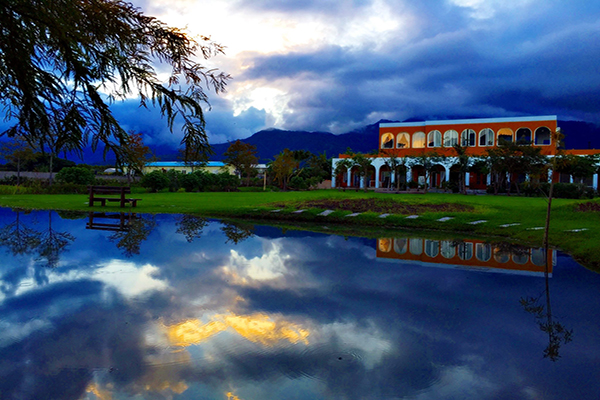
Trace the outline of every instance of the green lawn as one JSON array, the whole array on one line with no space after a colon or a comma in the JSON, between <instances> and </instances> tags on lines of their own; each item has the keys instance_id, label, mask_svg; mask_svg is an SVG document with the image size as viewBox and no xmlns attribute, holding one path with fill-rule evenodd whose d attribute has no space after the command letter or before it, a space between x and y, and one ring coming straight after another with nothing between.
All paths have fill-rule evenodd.
<instances>
[{"instance_id":1,"label":"green lawn","mask_svg":"<svg viewBox=\"0 0 600 400\"><path fill-rule=\"evenodd\" d=\"M508 237L527 244L542 245L543 229L530 229L544 227L547 203L544 198L537 198L498 196L467 196L456 194L392 194L329 190L300 192L243 192L221 193L134 193L134 197L142 199L135 211L141 213L187 213L210 217L284 223L289 224L319 222L318 229L325 223L332 226L369 227L379 229L427 229L470 234L474 236L489 235ZM575 205L585 201L554 198L550 234L550 245L570 253L586 266L600 271L600 212L575 212ZM356 217L345 217L350 211L337 210L326 217L316 215L324 209L310 208L300 214L291 212L303 207L302 202L317 199L341 200L348 199L374 199L398 202L407 205L417 205L454 204L470 206L468 211L448 212L433 210L422 212L417 219L406 219L407 215L393 214L384 219L379 217L380 213L366 212ZM87 195L0 195L0 206L34 209L122 211L115 202L105 207L88 208ZM436 221L443 217L453 217L445 222ZM515 223L520 225L503 228L499 226ZM469 223L481 220L487 221L476 225ZM282 209L275 213L273 209Z\"/></svg>"}]
</instances>

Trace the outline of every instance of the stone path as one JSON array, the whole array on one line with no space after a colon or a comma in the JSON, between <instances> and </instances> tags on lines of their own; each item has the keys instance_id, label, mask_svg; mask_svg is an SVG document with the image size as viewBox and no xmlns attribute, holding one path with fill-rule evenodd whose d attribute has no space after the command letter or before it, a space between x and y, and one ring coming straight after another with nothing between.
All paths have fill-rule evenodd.
<instances>
[{"instance_id":1,"label":"stone path","mask_svg":"<svg viewBox=\"0 0 600 400\"><path fill-rule=\"evenodd\" d=\"M504 228L509 227L521 225L520 223L512 223L508 224L500 225L500 227Z\"/></svg>"},{"instance_id":2,"label":"stone path","mask_svg":"<svg viewBox=\"0 0 600 400\"><path fill-rule=\"evenodd\" d=\"M386 218L391 214L382 214L378 217L381 218Z\"/></svg>"},{"instance_id":3,"label":"stone path","mask_svg":"<svg viewBox=\"0 0 600 400\"><path fill-rule=\"evenodd\" d=\"M469 222L469 224L474 225L475 225L487 222L487 220L479 220L477 221Z\"/></svg>"},{"instance_id":4,"label":"stone path","mask_svg":"<svg viewBox=\"0 0 600 400\"><path fill-rule=\"evenodd\" d=\"M305 212L306 210L304 209L299 210L293 211L293 213L299 214Z\"/></svg>"},{"instance_id":5,"label":"stone path","mask_svg":"<svg viewBox=\"0 0 600 400\"><path fill-rule=\"evenodd\" d=\"M355 217L361 214L359 211L358 213L354 213L346 215L344 216L347 217Z\"/></svg>"},{"instance_id":6,"label":"stone path","mask_svg":"<svg viewBox=\"0 0 600 400\"><path fill-rule=\"evenodd\" d=\"M334 210L326 210L322 212L317 216L327 216L334 212Z\"/></svg>"},{"instance_id":7,"label":"stone path","mask_svg":"<svg viewBox=\"0 0 600 400\"><path fill-rule=\"evenodd\" d=\"M419 215L410 215L405 218L407 219L415 219L419 218Z\"/></svg>"},{"instance_id":8,"label":"stone path","mask_svg":"<svg viewBox=\"0 0 600 400\"><path fill-rule=\"evenodd\" d=\"M273 210L270 212L277 213L281 211L281 209L275 209L277 210Z\"/></svg>"},{"instance_id":9,"label":"stone path","mask_svg":"<svg viewBox=\"0 0 600 400\"><path fill-rule=\"evenodd\" d=\"M445 222L454 218L455 217L443 217L437 220L439 222Z\"/></svg>"}]
</instances>

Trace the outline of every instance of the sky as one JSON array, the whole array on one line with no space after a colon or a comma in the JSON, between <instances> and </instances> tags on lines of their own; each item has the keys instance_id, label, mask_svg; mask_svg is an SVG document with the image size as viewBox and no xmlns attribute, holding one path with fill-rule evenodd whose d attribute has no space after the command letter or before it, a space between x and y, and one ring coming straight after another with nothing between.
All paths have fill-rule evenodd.
<instances>
[{"instance_id":1,"label":"sky","mask_svg":"<svg viewBox=\"0 0 600 400\"><path fill-rule=\"evenodd\" d=\"M560 253L548 285L550 296L545 298L545 277L502 273L485 265L468 269L378 257L375 239L331 235L258 226L238 226L239 232L251 232L235 244L231 237L233 225L184 215L136 215L148 226L147 236L132 235L88 228L88 214L0 210L0 391L5 399L178 399L243 400L280 398L309 399L524 399L597 399L600 344L598 340L599 293L600 277ZM534 297L542 307L550 300L553 322L572 332L572 341L561 345L556 363L542 356L549 339L534 314L526 311L520 301ZM53 258L45 243L52 237L66 239ZM398 237L387 254L402 253ZM437 247L438 239L425 241L424 252ZM22 240L33 234L42 241ZM95 223L112 221L97 217Z\"/></svg>"},{"instance_id":2,"label":"sky","mask_svg":"<svg viewBox=\"0 0 600 400\"><path fill-rule=\"evenodd\" d=\"M401 121L409 118L442 119L457 117L495 117L556 115L562 120L581 120L600 124L600 40L600 2L585 0L562 1L552 0L204 0L134 0L133 5L170 25L186 29L192 35L204 35L225 46L225 53L202 63L232 75L225 94L210 93L210 109L206 110L207 131L212 144L248 137L259 130L271 128L344 133L384 119ZM148 144L177 144L181 139L179 133L170 134L165 122L154 112L139 110L135 99L112 105L116 115L127 128L145 132Z\"/></svg>"}]
</instances>

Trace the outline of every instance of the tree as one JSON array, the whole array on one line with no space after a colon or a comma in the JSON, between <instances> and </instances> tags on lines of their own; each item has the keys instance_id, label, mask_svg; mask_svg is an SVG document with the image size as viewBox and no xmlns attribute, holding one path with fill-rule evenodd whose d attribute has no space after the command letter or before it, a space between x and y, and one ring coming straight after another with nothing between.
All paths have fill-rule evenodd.
<instances>
[{"instance_id":1,"label":"tree","mask_svg":"<svg viewBox=\"0 0 600 400\"><path fill-rule=\"evenodd\" d=\"M15 166L17 171L17 186L20 185L20 173L24 163L35 160L35 154L32 148L27 144L23 138L19 136L15 136L10 141L2 143L0 146L0 155Z\"/></svg>"},{"instance_id":2,"label":"tree","mask_svg":"<svg viewBox=\"0 0 600 400\"><path fill-rule=\"evenodd\" d=\"M358 167L358 173L363 183L363 187L366 192L367 186L366 178L369 172L369 170L372 165L372 159L366 155L361 153L357 153L351 158L354 165Z\"/></svg>"},{"instance_id":3,"label":"tree","mask_svg":"<svg viewBox=\"0 0 600 400\"><path fill-rule=\"evenodd\" d=\"M271 166L273 172L276 180L282 185L283 190L287 190L288 184L291 177L295 170L299 165L298 161L294 157L294 152L293 152L286 148L278 155L276 157L274 161L272 161Z\"/></svg>"},{"instance_id":4,"label":"tree","mask_svg":"<svg viewBox=\"0 0 600 400\"><path fill-rule=\"evenodd\" d=\"M459 192L466 195L467 194L466 183L466 175L469 171L470 163L470 158L467 152L468 147L456 143L453 147L456 153L457 161L456 165L458 166L459 174Z\"/></svg>"},{"instance_id":5,"label":"tree","mask_svg":"<svg viewBox=\"0 0 600 400\"><path fill-rule=\"evenodd\" d=\"M230 165L235 168L236 173L239 174L240 178L246 177L246 186L249 186L249 182L252 171L255 169L258 162L257 151L256 146L245 143L239 140L235 140L228 148L224 154L223 162L228 165Z\"/></svg>"},{"instance_id":6,"label":"tree","mask_svg":"<svg viewBox=\"0 0 600 400\"><path fill-rule=\"evenodd\" d=\"M126 170L126 174L129 182L131 182L132 175L139 174L139 175L143 174L144 168L153 155L149 147L144 144L142 134L130 130L127 135L123 149L124 154L124 158L121 166Z\"/></svg>"},{"instance_id":7,"label":"tree","mask_svg":"<svg viewBox=\"0 0 600 400\"><path fill-rule=\"evenodd\" d=\"M429 151L416 156L412 156L410 162L411 166L421 165L424 169L425 175L425 184L424 190L427 194L431 172L435 169L437 164L443 160L443 157L434 151Z\"/></svg>"},{"instance_id":8,"label":"tree","mask_svg":"<svg viewBox=\"0 0 600 400\"><path fill-rule=\"evenodd\" d=\"M113 151L119 160L123 159L127 135L111 112L109 102L135 95L139 96L141 106L157 105L172 131L175 120L182 121L183 139L187 151L209 150L202 105L208 103L207 89L214 89L217 93L223 91L229 76L214 69L208 69L195 61L196 52L206 59L223 52L223 47L206 37L194 39L179 29L168 26L155 18L146 16L131 4L118 0L10 0L0 4L0 89L2 94L0 101L5 111L5 118L16 123L4 133L12 137L20 133L31 146L51 150L51 156L63 150L81 150L91 136L92 150L104 146L104 154ZM169 67L170 73L166 83L160 82L154 63Z\"/></svg>"},{"instance_id":9,"label":"tree","mask_svg":"<svg viewBox=\"0 0 600 400\"><path fill-rule=\"evenodd\" d=\"M396 188L399 189L399 183L400 185L399 179L396 178L401 169L405 169L406 158L398 157L393 152L388 152L384 150L383 152L385 164L389 166L391 173L394 178L394 183L396 183ZM392 182L390 182L390 189L392 186Z\"/></svg>"},{"instance_id":10,"label":"tree","mask_svg":"<svg viewBox=\"0 0 600 400\"><path fill-rule=\"evenodd\" d=\"M347 173L352 167L353 166L353 162L350 158L346 158L338 161L336 164L334 171L333 171L336 177L343 174ZM338 183L337 187L341 186Z\"/></svg>"}]
</instances>

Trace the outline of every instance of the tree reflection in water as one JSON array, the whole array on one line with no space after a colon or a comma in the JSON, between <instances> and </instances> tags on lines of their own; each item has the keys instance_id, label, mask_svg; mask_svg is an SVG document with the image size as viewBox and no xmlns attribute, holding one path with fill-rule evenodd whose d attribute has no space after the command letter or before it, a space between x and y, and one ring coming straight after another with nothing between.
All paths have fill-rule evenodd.
<instances>
[{"instance_id":1,"label":"tree reflection in water","mask_svg":"<svg viewBox=\"0 0 600 400\"><path fill-rule=\"evenodd\" d=\"M544 358L548 358L553 362L557 361L560 357L559 351L562 344L566 344L572 341L573 330L568 329L553 317L551 309L549 278L549 261L547 256L548 252L548 248L546 248L545 257L545 289L538 297L524 297L520 299L520 303L526 312L531 313L535 318L540 330L548 334L548 346L544 349L543 354ZM544 295L545 296L546 305L541 304Z\"/></svg>"},{"instance_id":2,"label":"tree reflection in water","mask_svg":"<svg viewBox=\"0 0 600 400\"><path fill-rule=\"evenodd\" d=\"M48 229L41 233L38 248L39 260L45 261L43 266L50 268L56 268L60 260L60 254L65 251L68 245L75 240L75 237L71 234L67 232L61 232L57 231L52 228L52 211L48 211Z\"/></svg>"},{"instance_id":3,"label":"tree reflection in water","mask_svg":"<svg viewBox=\"0 0 600 400\"><path fill-rule=\"evenodd\" d=\"M250 225L238 223L228 222L223 224L221 229L227 237L226 244L231 242L237 245L239 243L253 236L254 234L254 226Z\"/></svg>"},{"instance_id":4,"label":"tree reflection in water","mask_svg":"<svg viewBox=\"0 0 600 400\"><path fill-rule=\"evenodd\" d=\"M177 228L176 233L183 234L189 244L194 241L193 240L200 237L204 228L205 228L208 223L208 219L191 215L181 215L177 217L176 224Z\"/></svg>"},{"instance_id":5,"label":"tree reflection in water","mask_svg":"<svg viewBox=\"0 0 600 400\"><path fill-rule=\"evenodd\" d=\"M39 246L41 233L24 225L20 220L20 215L23 210L17 209L15 211L15 221L6 225L0 229L0 246L6 246L11 253L16 256L33 253L32 252Z\"/></svg>"},{"instance_id":6,"label":"tree reflection in water","mask_svg":"<svg viewBox=\"0 0 600 400\"><path fill-rule=\"evenodd\" d=\"M128 229L115 232L108 239L116 243L117 247L122 250L123 254L127 257L134 255L140 254L141 243L148 238L148 237L157 224L154 216L142 216L131 220L128 225Z\"/></svg>"}]
</instances>

